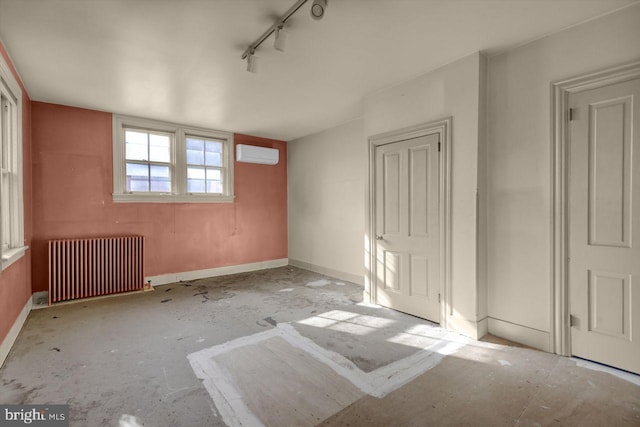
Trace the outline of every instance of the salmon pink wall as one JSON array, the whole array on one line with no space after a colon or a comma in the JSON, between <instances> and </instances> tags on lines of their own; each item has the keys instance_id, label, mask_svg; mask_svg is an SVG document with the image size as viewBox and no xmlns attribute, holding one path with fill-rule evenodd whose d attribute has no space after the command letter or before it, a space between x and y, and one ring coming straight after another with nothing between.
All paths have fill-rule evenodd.
<instances>
[{"instance_id":1,"label":"salmon pink wall","mask_svg":"<svg viewBox=\"0 0 640 427\"><path fill-rule=\"evenodd\" d=\"M31 251L27 250L24 256L0 273L0 343L4 340L19 314L31 296ZM7 52L0 41L0 53L10 68L14 76L19 83L22 91L22 113L23 163L24 215L24 229L25 244L30 247L32 232L32 221L31 162L31 101L13 65Z\"/></svg>"},{"instance_id":2,"label":"salmon pink wall","mask_svg":"<svg viewBox=\"0 0 640 427\"><path fill-rule=\"evenodd\" d=\"M235 163L235 203L116 203L112 202L112 115L108 113L37 102L32 102L34 221L33 248L33 291L47 290L47 240L51 239L140 234L146 236L146 275L150 276L287 258L287 205L286 142L235 134L235 142L272 147L280 150L280 162L275 166Z\"/></svg>"}]
</instances>

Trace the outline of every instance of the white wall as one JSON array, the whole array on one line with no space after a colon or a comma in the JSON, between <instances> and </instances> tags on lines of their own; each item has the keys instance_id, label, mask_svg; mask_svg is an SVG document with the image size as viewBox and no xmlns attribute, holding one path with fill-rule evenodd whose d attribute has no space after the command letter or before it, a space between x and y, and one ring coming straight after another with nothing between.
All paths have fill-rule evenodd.
<instances>
[{"instance_id":1,"label":"white wall","mask_svg":"<svg viewBox=\"0 0 640 427\"><path fill-rule=\"evenodd\" d=\"M481 111L480 107L482 83L480 79L484 62L483 55L475 53L410 81L377 92L366 97L364 101L364 132L367 137L452 116L452 190L451 275L452 295L447 296L447 303L453 308L453 316L447 319L447 326L464 334L475 337L483 335L483 314L487 309L478 307L479 294L485 291L478 288L477 272L477 218L476 194L478 183L478 154L480 138L479 130Z\"/></svg>"},{"instance_id":2,"label":"white wall","mask_svg":"<svg viewBox=\"0 0 640 427\"><path fill-rule=\"evenodd\" d=\"M291 142L289 146L289 251L292 261L340 277L356 280L363 276L366 205L364 195L367 183L367 137L447 117L453 117L452 144L452 294L450 302L455 313L448 326L470 336L481 336L487 326L492 333L549 351L551 301L550 182L551 82L588 72L640 59L640 4L547 37L489 59L485 71L483 55L474 54L412 80L371 94L363 100L363 119ZM482 90L486 78L486 104Z\"/></svg>"},{"instance_id":3,"label":"white wall","mask_svg":"<svg viewBox=\"0 0 640 427\"><path fill-rule=\"evenodd\" d=\"M640 4L613 14L569 29L492 58L488 61L488 150L487 154L488 214L488 236L489 330L499 335L548 350L551 308L551 243L550 238L551 202L550 198L551 172L550 134L551 130L551 85L554 81L605 68L640 58Z\"/></svg>"},{"instance_id":4,"label":"white wall","mask_svg":"<svg viewBox=\"0 0 640 427\"><path fill-rule=\"evenodd\" d=\"M292 264L363 284L364 268L364 194L367 160L363 134L363 121L358 119L338 127L292 141L288 145L289 257Z\"/></svg>"}]
</instances>

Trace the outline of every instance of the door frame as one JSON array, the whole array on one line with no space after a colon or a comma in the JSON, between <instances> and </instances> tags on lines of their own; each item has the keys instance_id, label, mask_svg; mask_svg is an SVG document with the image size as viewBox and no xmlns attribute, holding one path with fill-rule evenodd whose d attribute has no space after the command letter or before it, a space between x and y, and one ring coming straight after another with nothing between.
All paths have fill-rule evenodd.
<instances>
[{"instance_id":1,"label":"door frame","mask_svg":"<svg viewBox=\"0 0 640 427\"><path fill-rule=\"evenodd\" d=\"M448 309L451 292L450 254L451 244L451 211L450 207L451 199L451 133L452 117L442 119L375 135L368 138L368 152L369 160L368 164L369 176L366 194L366 207L365 248L366 252L365 261L365 278L364 301L373 304L377 304L376 245L375 233L376 219L376 191L375 184L376 172L375 151L378 146L434 134L438 134L440 144L439 167L439 190L440 241L440 325L446 329Z\"/></svg>"},{"instance_id":2,"label":"door frame","mask_svg":"<svg viewBox=\"0 0 640 427\"><path fill-rule=\"evenodd\" d=\"M551 289L550 296L551 316L550 341L552 352L560 355L571 356L571 337L569 304L568 259L568 239L569 221L568 202L569 142L569 96L576 93L630 80L640 77L640 60L552 83L552 110L551 161L552 166L551 189Z\"/></svg>"}]
</instances>

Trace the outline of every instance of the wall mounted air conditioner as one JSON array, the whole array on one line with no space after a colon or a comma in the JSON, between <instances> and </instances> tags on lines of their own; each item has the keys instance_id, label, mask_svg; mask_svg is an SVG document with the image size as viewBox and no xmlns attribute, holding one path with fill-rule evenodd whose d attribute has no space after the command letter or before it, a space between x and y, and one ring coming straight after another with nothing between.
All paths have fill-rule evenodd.
<instances>
[{"instance_id":1,"label":"wall mounted air conditioner","mask_svg":"<svg viewBox=\"0 0 640 427\"><path fill-rule=\"evenodd\" d=\"M278 163L279 159L279 150L276 149L240 144L236 144L236 161L241 162L274 165Z\"/></svg>"}]
</instances>

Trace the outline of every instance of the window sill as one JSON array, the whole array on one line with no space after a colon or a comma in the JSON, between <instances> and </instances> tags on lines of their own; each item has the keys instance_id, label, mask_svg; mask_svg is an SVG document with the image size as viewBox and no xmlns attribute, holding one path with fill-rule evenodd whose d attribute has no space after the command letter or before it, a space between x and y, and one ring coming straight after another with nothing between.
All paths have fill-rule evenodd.
<instances>
[{"instance_id":1,"label":"window sill","mask_svg":"<svg viewBox=\"0 0 640 427\"><path fill-rule=\"evenodd\" d=\"M29 247L27 245L22 247L16 248L8 250L2 253L1 262L2 270L6 269L12 264L18 260L23 257Z\"/></svg>"},{"instance_id":2,"label":"window sill","mask_svg":"<svg viewBox=\"0 0 640 427\"><path fill-rule=\"evenodd\" d=\"M119 194L113 194L113 201L117 203L232 203L236 196L216 196L196 194L177 195L165 194L151 194L129 193L123 193Z\"/></svg>"}]
</instances>

